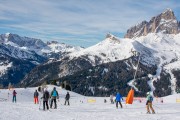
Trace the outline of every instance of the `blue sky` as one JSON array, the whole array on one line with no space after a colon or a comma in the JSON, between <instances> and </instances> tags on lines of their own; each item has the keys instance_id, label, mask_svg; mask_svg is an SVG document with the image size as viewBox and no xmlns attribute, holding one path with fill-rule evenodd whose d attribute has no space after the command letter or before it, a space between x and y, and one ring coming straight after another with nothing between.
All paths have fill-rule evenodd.
<instances>
[{"instance_id":1,"label":"blue sky","mask_svg":"<svg viewBox=\"0 0 180 120\"><path fill-rule=\"evenodd\" d=\"M8 32L30 37L43 39L41 40L45 41L49 41L54 40L72 45L81 46L87 47L95 44L104 39L106 34L110 32L115 35L119 37L123 37L126 32L128 28L144 20L150 20L154 16L161 13L167 8L171 8L175 13L176 17L180 20L180 0L0 0L0 34Z\"/></svg>"}]
</instances>

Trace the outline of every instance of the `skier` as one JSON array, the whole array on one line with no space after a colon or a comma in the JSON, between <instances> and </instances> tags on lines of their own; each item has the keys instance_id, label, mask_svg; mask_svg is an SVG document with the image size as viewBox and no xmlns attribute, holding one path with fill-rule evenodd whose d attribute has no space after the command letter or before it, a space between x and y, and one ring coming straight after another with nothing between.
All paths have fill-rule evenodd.
<instances>
[{"instance_id":1,"label":"skier","mask_svg":"<svg viewBox=\"0 0 180 120\"><path fill-rule=\"evenodd\" d=\"M110 95L110 98L111 104L115 104L114 103L113 99L115 97L112 95Z\"/></svg>"},{"instance_id":2,"label":"skier","mask_svg":"<svg viewBox=\"0 0 180 120\"><path fill-rule=\"evenodd\" d=\"M39 93L38 94L37 89L34 93L34 103L37 104L39 103L38 99Z\"/></svg>"},{"instance_id":3,"label":"skier","mask_svg":"<svg viewBox=\"0 0 180 120\"><path fill-rule=\"evenodd\" d=\"M152 114L155 114L155 112L152 106L153 97L148 91L147 94L147 100L146 104L147 110L147 114L151 114L150 110L151 108Z\"/></svg>"},{"instance_id":4,"label":"skier","mask_svg":"<svg viewBox=\"0 0 180 120\"><path fill-rule=\"evenodd\" d=\"M104 99L104 103L108 102L106 101L108 100Z\"/></svg>"},{"instance_id":5,"label":"skier","mask_svg":"<svg viewBox=\"0 0 180 120\"><path fill-rule=\"evenodd\" d=\"M43 97L41 99L43 98L43 110L45 110L45 104L48 111L49 110L48 101L50 96L48 91L46 89L44 93L43 92Z\"/></svg>"},{"instance_id":6,"label":"skier","mask_svg":"<svg viewBox=\"0 0 180 120\"><path fill-rule=\"evenodd\" d=\"M65 104L64 104L65 106L67 101L68 105L71 105L69 103L70 95L68 91L65 98Z\"/></svg>"},{"instance_id":7,"label":"skier","mask_svg":"<svg viewBox=\"0 0 180 120\"><path fill-rule=\"evenodd\" d=\"M122 109L123 107L121 103L121 98L123 101L123 99L120 93L118 92L116 95L116 108L118 108L118 102L120 105Z\"/></svg>"},{"instance_id":8,"label":"skier","mask_svg":"<svg viewBox=\"0 0 180 120\"><path fill-rule=\"evenodd\" d=\"M16 94L17 94L15 90L13 92L13 98L12 102L15 102L16 104Z\"/></svg>"},{"instance_id":9,"label":"skier","mask_svg":"<svg viewBox=\"0 0 180 120\"><path fill-rule=\"evenodd\" d=\"M55 105L54 109L57 109L56 99L59 99L59 97L58 93L56 89L56 87L54 87L52 92L51 93L51 103L50 108L52 108L53 101Z\"/></svg>"}]
</instances>

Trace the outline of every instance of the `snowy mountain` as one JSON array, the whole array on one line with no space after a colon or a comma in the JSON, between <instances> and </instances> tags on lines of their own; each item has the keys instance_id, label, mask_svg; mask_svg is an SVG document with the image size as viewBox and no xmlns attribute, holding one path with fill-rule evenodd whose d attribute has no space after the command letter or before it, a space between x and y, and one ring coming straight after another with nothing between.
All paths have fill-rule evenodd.
<instances>
[{"instance_id":1,"label":"snowy mountain","mask_svg":"<svg viewBox=\"0 0 180 120\"><path fill-rule=\"evenodd\" d=\"M49 48L49 50L45 49L42 50L43 55L47 56L49 58L56 58L57 60L60 59L64 58L65 56L71 53L83 50L84 48L77 46L76 47L68 45L63 43L59 43L55 41L50 41L52 42L47 42L47 44ZM58 54L58 58L57 56Z\"/></svg>"},{"instance_id":2,"label":"snowy mountain","mask_svg":"<svg viewBox=\"0 0 180 120\"><path fill-rule=\"evenodd\" d=\"M74 47L69 45L63 44L61 44L57 42L48 42L47 44L42 41L43 40L32 38L26 37L22 37L18 35L9 33L4 34L0 35L0 41L1 45L5 46L8 50L9 48L11 53L12 52L10 56L11 56L22 59L27 59L31 58L32 60L32 54L36 54L40 56L47 57L47 58L51 57L53 53L59 54L59 58L56 59L60 59L60 57L62 54L66 54L83 49L84 48L78 47ZM13 50L14 49L16 50Z\"/></svg>"},{"instance_id":3,"label":"snowy mountain","mask_svg":"<svg viewBox=\"0 0 180 120\"><path fill-rule=\"evenodd\" d=\"M101 42L95 45L80 51L69 54L63 59L58 61L44 64L32 70L24 79L20 84L27 86L36 86L45 82L45 81L49 82L52 80L59 80L63 83L65 81L69 83L74 91L86 95L93 95L89 91L90 85L95 89L102 86L105 88L113 90L120 89L120 84L116 89L114 85L115 85L121 81L128 82L133 79L134 72L137 64L138 56L135 56L135 51L141 53L141 60L140 69L141 73L137 73L139 77L145 77L145 75L150 74L154 75L156 71L156 59L152 54L157 52L152 49L146 47L138 41L130 39L118 38L111 34L108 34L105 39ZM105 93L100 93L101 89L97 89L94 95L101 96L101 95L110 94L110 91L106 91ZM113 82L107 81L103 83L102 80L106 79L111 80L113 76ZM123 89L122 90L123 93L128 91L130 87L126 86L127 90ZM87 89L83 89L76 86L86 86ZM94 78L91 82L87 82L90 78ZM131 75L125 73L124 71L128 71ZM147 86L147 90L151 90ZM120 79L123 75L124 78ZM91 77L95 75L97 77ZM107 71L108 75L105 74ZM151 70L146 70L149 68ZM119 68L115 67L119 66Z\"/></svg>"},{"instance_id":4,"label":"snowy mountain","mask_svg":"<svg viewBox=\"0 0 180 120\"><path fill-rule=\"evenodd\" d=\"M166 9L164 12L154 17L152 17L152 18L149 22L145 21L144 21L137 25L132 27L131 28L127 30L127 32L125 36L125 38L132 38L136 37L145 36L150 33L157 33L161 32L167 34L176 34L180 33L180 23L176 18L173 11L170 9Z\"/></svg>"},{"instance_id":5,"label":"snowy mountain","mask_svg":"<svg viewBox=\"0 0 180 120\"><path fill-rule=\"evenodd\" d=\"M84 48L79 47L75 47L63 44L50 42L47 44L42 41L43 40L32 38L26 37L22 37L18 35L9 33L5 33L7 34L1 34L0 37L0 58L1 56L0 65L0 76L1 76L0 80L0 84L2 84L5 86L7 86L9 82L15 84L22 80L25 75L29 72L36 66L41 64L47 61L49 62L53 61L57 59L61 59L63 56L75 51L78 51ZM23 72L20 71L23 70Z\"/></svg>"},{"instance_id":6,"label":"snowy mountain","mask_svg":"<svg viewBox=\"0 0 180 120\"><path fill-rule=\"evenodd\" d=\"M99 43L86 49L76 52L69 54L70 58L72 59L76 57L80 57L86 59L94 66L105 63L119 61L117 60L122 60L127 59L135 55L135 51L140 53L143 57L142 60L144 64L151 65L155 65L155 62L153 57L152 54L154 52L153 50L146 47L142 44L139 42L132 39L120 38L117 37L111 34L107 34L106 37L106 39Z\"/></svg>"},{"instance_id":7,"label":"snowy mountain","mask_svg":"<svg viewBox=\"0 0 180 120\"><path fill-rule=\"evenodd\" d=\"M179 23L176 19L172 10L168 9L166 11L157 16L152 18L149 22L143 22L137 27L132 27L129 35L129 29L126 35L127 38L119 38L111 34L107 34L106 38L101 42L95 45L77 52L72 52L62 59L58 61L44 64L31 71L20 84L27 86L36 86L45 82L49 82L52 80L57 80L61 82L68 82L72 89L79 93L83 94L90 93L87 95L105 95L115 91L118 89L123 93L127 93L128 89L132 86L136 91L138 95L144 96L147 91L150 91L154 93L154 95L163 96L176 93L180 88L180 78L178 74L180 72L179 67L180 49L179 51L180 44L179 40L180 36L179 31ZM138 58L140 58L140 62L138 70L137 67ZM137 74L136 79L134 79L134 72L137 70ZM147 29L145 31L145 35L143 29Z\"/></svg>"}]
</instances>

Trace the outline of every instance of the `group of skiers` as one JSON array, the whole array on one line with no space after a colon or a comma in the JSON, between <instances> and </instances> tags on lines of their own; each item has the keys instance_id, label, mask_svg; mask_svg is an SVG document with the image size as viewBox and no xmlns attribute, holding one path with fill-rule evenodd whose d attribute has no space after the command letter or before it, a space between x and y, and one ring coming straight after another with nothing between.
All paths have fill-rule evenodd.
<instances>
[{"instance_id":1,"label":"group of skiers","mask_svg":"<svg viewBox=\"0 0 180 120\"><path fill-rule=\"evenodd\" d=\"M147 110L147 114L151 114L150 109L152 112L152 114L155 114L155 112L152 106L153 98L153 96L149 93L151 92L147 92L147 95L146 100L147 98L146 106ZM123 99L123 98L119 92L117 92L115 99L116 104L116 108L118 108L118 102L121 107L122 109L123 107L121 102ZM111 104L114 104L114 98L113 100L114 96L112 95L110 95L110 100Z\"/></svg>"},{"instance_id":2,"label":"group of skiers","mask_svg":"<svg viewBox=\"0 0 180 120\"><path fill-rule=\"evenodd\" d=\"M51 110L54 102L54 109L57 109L57 99L59 99L59 95L57 89L56 91L56 87L54 87L50 95L46 88L45 92L43 89L43 96L40 98L43 99L43 110L45 110L45 107L48 111L49 107L48 102L50 99L50 106ZM147 100L146 105L147 110L147 114L151 114L150 109L152 112L152 114L155 114L155 112L152 106L153 98L153 96L149 93L151 92L147 92L147 98L146 96ZM122 109L123 107L121 102L123 99L122 95L118 92L117 92L115 100L116 104L116 108L118 108L118 103ZM37 90L35 90L34 95L34 103L37 104L39 103L38 96L39 98L39 94ZM64 105L66 105L66 102L69 106L70 105L69 101L70 97L70 95L68 91L65 97L65 101ZM13 92L13 98L14 99L11 101L16 103L16 94L17 94L15 90ZM110 95L110 100L113 105L114 103L114 98L113 100L114 96L112 95ZM107 101L105 100L104 102L106 103Z\"/></svg>"},{"instance_id":3,"label":"group of skiers","mask_svg":"<svg viewBox=\"0 0 180 120\"><path fill-rule=\"evenodd\" d=\"M51 110L54 102L54 109L57 109L57 99L59 99L59 95L57 89L56 91L56 87L54 87L50 95L50 93L49 93L47 89L43 92L43 96L40 98L43 99L43 110L47 109L48 111L49 109L49 102L48 102L50 99L50 106ZM70 95L68 91L65 98L65 106L67 101L68 103L68 105L70 105L69 101L70 97ZM38 96L37 92L38 94L37 89L34 93L35 105L37 103L36 100L38 97Z\"/></svg>"},{"instance_id":4,"label":"group of skiers","mask_svg":"<svg viewBox=\"0 0 180 120\"><path fill-rule=\"evenodd\" d=\"M45 107L48 111L49 107L49 100L50 102L50 106L51 110L54 102L54 109L57 109L57 99L59 99L59 95L57 89L56 91L56 87L54 87L50 95L47 89L44 91L44 90L42 91L43 93L42 97L40 98L43 99L43 110L45 110ZM39 94L37 90L35 90L34 95L34 104L39 104L39 100L38 97L39 99ZM69 101L70 97L70 95L68 91L65 98L65 102L64 104L65 106L67 102L69 106L70 105ZM16 94L17 94L15 90L13 92L13 97L12 102L15 102L16 104Z\"/></svg>"}]
</instances>

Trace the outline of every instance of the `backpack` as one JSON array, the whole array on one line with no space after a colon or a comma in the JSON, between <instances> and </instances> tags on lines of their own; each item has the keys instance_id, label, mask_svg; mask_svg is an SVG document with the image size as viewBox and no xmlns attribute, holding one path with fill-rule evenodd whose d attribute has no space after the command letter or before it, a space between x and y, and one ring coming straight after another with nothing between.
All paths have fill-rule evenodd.
<instances>
[{"instance_id":1,"label":"backpack","mask_svg":"<svg viewBox=\"0 0 180 120\"><path fill-rule=\"evenodd\" d=\"M153 97L151 96L150 95L149 99L152 103L153 100Z\"/></svg>"},{"instance_id":2,"label":"backpack","mask_svg":"<svg viewBox=\"0 0 180 120\"><path fill-rule=\"evenodd\" d=\"M44 99L48 99L49 98L49 94L50 93L46 92L44 94Z\"/></svg>"},{"instance_id":3,"label":"backpack","mask_svg":"<svg viewBox=\"0 0 180 120\"><path fill-rule=\"evenodd\" d=\"M57 91L55 89L52 93L53 98L54 97L57 97Z\"/></svg>"}]
</instances>

